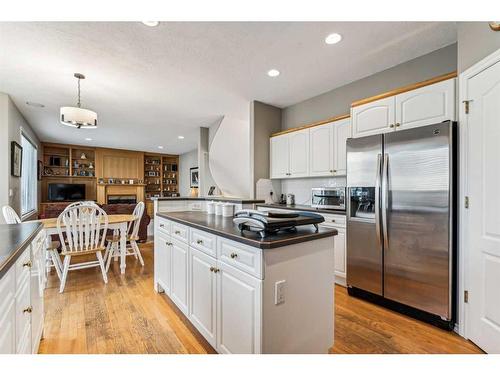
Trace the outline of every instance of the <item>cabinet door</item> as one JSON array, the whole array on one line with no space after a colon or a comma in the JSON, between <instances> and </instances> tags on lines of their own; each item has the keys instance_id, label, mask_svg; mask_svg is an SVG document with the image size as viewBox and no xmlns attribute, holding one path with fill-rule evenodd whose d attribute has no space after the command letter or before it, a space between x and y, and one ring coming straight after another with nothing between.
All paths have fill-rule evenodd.
<instances>
[{"instance_id":1,"label":"cabinet door","mask_svg":"<svg viewBox=\"0 0 500 375\"><path fill-rule=\"evenodd\" d=\"M334 236L334 248L335 270L335 275L344 279L345 281L346 275L346 237L344 228L336 227L338 232L337 236Z\"/></svg>"},{"instance_id":2,"label":"cabinet door","mask_svg":"<svg viewBox=\"0 0 500 375\"><path fill-rule=\"evenodd\" d=\"M31 354L31 313L27 310L31 307L30 302L30 285L29 276L18 285L18 290L16 290L15 305L15 312L16 326L15 330L16 334L16 354Z\"/></svg>"},{"instance_id":3,"label":"cabinet door","mask_svg":"<svg viewBox=\"0 0 500 375\"><path fill-rule=\"evenodd\" d=\"M341 176L346 175L346 143L347 139L351 137L351 122L350 117L349 119L341 120L337 122L332 125L333 133L334 137L333 148L333 168L335 176Z\"/></svg>"},{"instance_id":4,"label":"cabinet door","mask_svg":"<svg viewBox=\"0 0 500 375\"><path fill-rule=\"evenodd\" d=\"M221 262L218 262L217 285L217 349L219 353L259 354L261 350L261 297L262 281Z\"/></svg>"},{"instance_id":5,"label":"cabinet door","mask_svg":"<svg viewBox=\"0 0 500 375\"><path fill-rule=\"evenodd\" d=\"M352 134L353 138L361 137L371 135L385 133L394 130L395 116L395 96L386 98L358 106L352 108L351 112L352 126L353 127Z\"/></svg>"},{"instance_id":6,"label":"cabinet door","mask_svg":"<svg viewBox=\"0 0 500 375\"><path fill-rule=\"evenodd\" d=\"M171 264L171 291L170 298L187 317L188 313L188 245L172 239L171 254L172 259Z\"/></svg>"},{"instance_id":7,"label":"cabinet door","mask_svg":"<svg viewBox=\"0 0 500 375\"><path fill-rule=\"evenodd\" d=\"M190 269L189 276L189 304L190 308L189 317L192 323L212 346L216 347L216 273L213 271L216 267L216 260L200 251L190 247L189 250L189 265Z\"/></svg>"},{"instance_id":8,"label":"cabinet door","mask_svg":"<svg viewBox=\"0 0 500 375\"><path fill-rule=\"evenodd\" d=\"M158 231L157 230L154 240L154 269L155 289L159 292L163 291L170 296L171 292L171 260L172 248L170 236Z\"/></svg>"},{"instance_id":9,"label":"cabinet door","mask_svg":"<svg viewBox=\"0 0 500 375\"><path fill-rule=\"evenodd\" d=\"M307 177L309 174L309 129L304 129L306 130L296 131L289 134L289 177Z\"/></svg>"},{"instance_id":10,"label":"cabinet door","mask_svg":"<svg viewBox=\"0 0 500 375\"><path fill-rule=\"evenodd\" d=\"M396 96L396 130L400 130L433 124L448 120L455 120L455 79L451 79L400 94Z\"/></svg>"},{"instance_id":11,"label":"cabinet door","mask_svg":"<svg viewBox=\"0 0 500 375\"><path fill-rule=\"evenodd\" d=\"M270 139L271 171L271 178L283 178L288 177L289 169L289 141L288 134L280 136L273 137Z\"/></svg>"},{"instance_id":12,"label":"cabinet door","mask_svg":"<svg viewBox=\"0 0 500 375\"><path fill-rule=\"evenodd\" d=\"M13 266L0 278L0 354L16 354L16 348L15 325L16 324L15 311L15 270Z\"/></svg>"},{"instance_id":13,"label":"cabinet door","mask_svg":"<svg viewBox=\"0 0 500 375\"><path fill-rule=\"evenodd\" d=\"M44 253L45 255L44 243L45 235L40 242L32 242L32 266L30 271L31 279L30 287L32 311L31 318L31 331L32 343L31 352L35 354L37 353L43 330L44 316L44 305L43 301L45 280L44 278L45 264Z\"/></svg>"},{"instance_id":14,"label":"cabinet door","mask_svg":"<svg viewBox=\"0 0 500 375\"><path fill-rule=\"evenodd\" d=\"M334 140L332 123L314 127L310 128L310 143L309 147L310 157L310 165L309 176L331 176L333 173L333 151L334 145L333 140Z\"/></svg>"}]
</instances>

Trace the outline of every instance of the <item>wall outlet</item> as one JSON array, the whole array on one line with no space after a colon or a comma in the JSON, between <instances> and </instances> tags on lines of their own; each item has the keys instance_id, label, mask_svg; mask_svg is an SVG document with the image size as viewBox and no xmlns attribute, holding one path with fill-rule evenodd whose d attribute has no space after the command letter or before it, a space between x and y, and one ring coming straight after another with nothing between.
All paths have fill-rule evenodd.
<instances>
[{"instance_id":1,"label":"wall outlet","mask_svg":"<svg viewBox=\"0 0 500 375\"><path fill-rule=\"evenodd\" d=\"M285 302L285 294L286 280L282 280L275 283L275 305L277 305L281 304Z\"/></svg>"}]
</instances>

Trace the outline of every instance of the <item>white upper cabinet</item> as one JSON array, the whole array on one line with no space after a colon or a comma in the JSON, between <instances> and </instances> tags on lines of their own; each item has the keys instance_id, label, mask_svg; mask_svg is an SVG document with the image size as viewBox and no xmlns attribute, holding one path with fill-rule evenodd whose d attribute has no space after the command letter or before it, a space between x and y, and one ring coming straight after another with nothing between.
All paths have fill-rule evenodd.
<instances>
[{"instance_id":1,"label":"white upper cabinet","mask_svg":"<svg viewBox=\"0 0 500 375\"><path fill-rule=\"evenodd\" d=\"M333 175L333 155L334 133L333 127L331 123L330 123L310 128L310 159L309 157L310 165L309 172L310 176L322 176Z\"/></svg>"},{"instance_id":2,"label":"white upper cabinet","mask_svg":"<svg viewBox=\"0 0 500 375\"><path fill-rule=\"evenodd\" d=\"M352 134L354 138L429 125L448 120L456 120L455 97L455 90L456 80L453 78L422 87L389 97L353 107L351 111L353 129Z\"/></svg>"},{"instance_id":3,"label":"white upper cabinet","mask_svg":"<svg viewBox=\"0 0 500 375\"><path fill-rule=\"evenodd\" d=\"M286 135L273 137L270 139L271 157L271 178L283 178L288 177L289 169L289 139L287 133Z\"/></svg>"},{"instance_id":4,"label":"white upper cabinet","mask_svg":"<svg viewBox=\"0 0 500 375\"><path fill-rule=\"evenodd\" d=\"M307 177L309 174L309 129L304 129L304 130L293 132L289 134L289 177Z\"/></svg>"},{"instance_id":5,"label":"white upper cabinet","mask_svg":"<svg viewBox=\"0 0 500 375\"><path fill-rule=\"evenodd\" d=\"M352 136L355 138L393 131L394 127L395 101L395 97L390 97L371 102L351 108L352 128Z\"/></svg>"},{"instance_id":6,"label":"white upper cabinet","mask_svg":"<svg viewBox=\"0 0 500 375\"><path fill-rule=\"evenodd\" d=\"M351 122L350 118L338 121L332 124L333 143L333 171L334 175L338 176L342 175L346 175L346 143L347 139L351 137Z\"/></svg>"},{"instance_id":7,"label":"white upper cabinet","mask_svg":"<svg viewBox=\"0 0 500 375\"><path fill-rule=\"evenodd\" d=\"M448 120L455 120L455 79L448 80L403 93L396 96L396 126L397 130L429 125Z\"/></svg>"}]
</instances>

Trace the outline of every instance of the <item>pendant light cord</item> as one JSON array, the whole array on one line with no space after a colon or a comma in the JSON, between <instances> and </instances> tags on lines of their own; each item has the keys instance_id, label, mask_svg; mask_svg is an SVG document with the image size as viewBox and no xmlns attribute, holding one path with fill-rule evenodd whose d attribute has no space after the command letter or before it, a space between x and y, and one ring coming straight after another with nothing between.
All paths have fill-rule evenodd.
<instances>
[{"instance_id":1,"label":"pendant light cord","mask_svg":"<svg viewBox=\"0 0 500 375\"><path fill-rule=\"evenodd\" d=\"M78 100L77 105L80 109L81 106L80 95L80 78L78 78Z\"/></svg>"}]
</instances>

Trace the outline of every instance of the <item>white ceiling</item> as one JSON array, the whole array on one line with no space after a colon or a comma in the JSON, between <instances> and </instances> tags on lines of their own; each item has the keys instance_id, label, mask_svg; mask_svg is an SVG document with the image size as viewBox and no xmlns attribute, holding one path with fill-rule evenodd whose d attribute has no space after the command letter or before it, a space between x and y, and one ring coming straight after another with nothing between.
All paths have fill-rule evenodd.
<instances>
[{"instance_id":1,"label":"white ceiling","mask_svg":"<svg viewBox=\"0 0 500 375\"><path fill-rule=\"evenodd\" d=\"M311 22L299 23L295 22L229 23L163 22L157 27L149 28L138 22L91 22L45 23L0 23L0 91L9 94L42 140L151 151L159 151L157 145L165 146L162 152L183 153L196 148L198 126L209 126L226 114L247 120L250 100L257 100L281 107L290 105L456 42L456 24L448 22ZM99 128L95 130L79 130L62 126L58 123L59 107L76 104L76 82L73 72L84 73L88 78L82 82L82 106L95 110L99 117ZM333 31L343 35L343 41L336 45L325 45L324 37ZM277 78L269 78L265 72L276 67L282 74ZM27 106L26 101L45 104L43 109ZM94 141L86 142L84 137L91 137ZM184 140L177 140L178 135L186 136Z\"/></svg>"}]
</instances>

